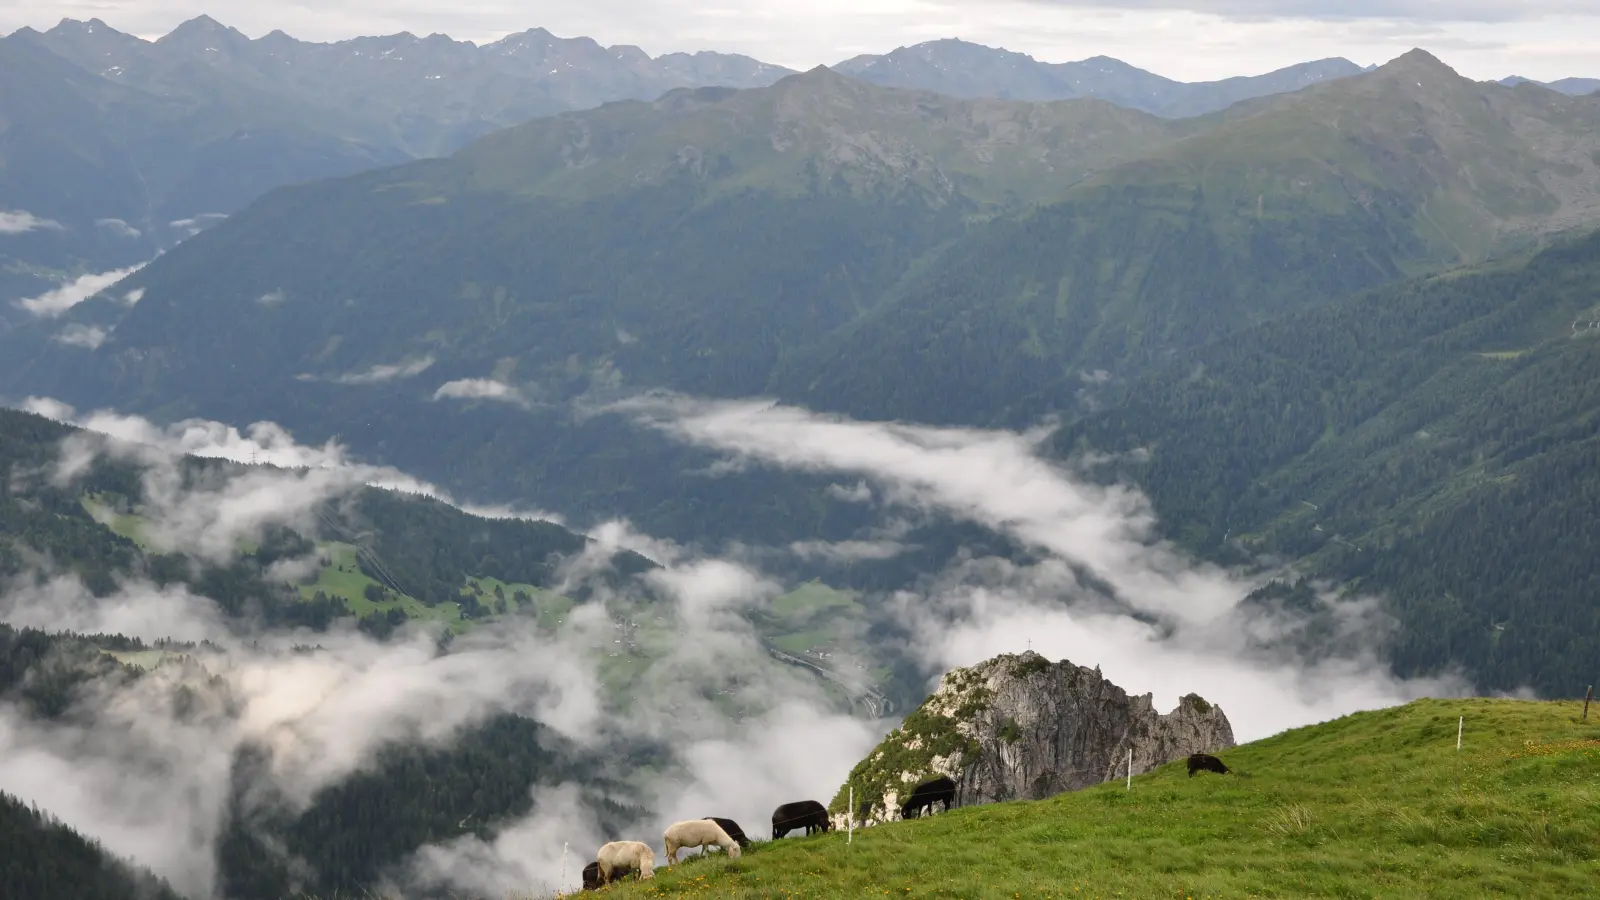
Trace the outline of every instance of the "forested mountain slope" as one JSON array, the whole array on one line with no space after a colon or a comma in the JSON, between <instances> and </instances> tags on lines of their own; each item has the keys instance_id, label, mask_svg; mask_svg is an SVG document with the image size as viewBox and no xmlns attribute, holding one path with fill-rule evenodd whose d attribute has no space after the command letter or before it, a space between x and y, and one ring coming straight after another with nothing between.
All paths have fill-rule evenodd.
<instances>
[{"instance_id":1,"label":"forested mountain slope","mask_svg":"<svg viewBox=\"0 0 1600 900\"><path fill-rule=\"evenodd\" d=\"M1600 536L1600 233L1518 261L1422 278L1263 325L1179 356L1158 373L1123 386L1111 409L1067 427L1057 437L1060 451L1148 449L1146 462L1126 462L1123 471L1149 492L1169 531L1200 552L1216 555L1248 551L1304 558L1306 570L1387 597L1401 628L1390 656L1400 672L1433 671L1449 663L1470 661L1487 689L1533 688L1552 695L1570 694L1592 679L1600 620L1592 548Z\"/></svg>"},{"instance_id":2,"label":"forested mountain slope","mask_svg":"<svg viewBox=\"0 0 1600 900\"><path fill-rule=\"evenodd\" d=\"M307 505L315 526L302 530L270 523L223 561L165 537L171 529L163 519L182 518L169 499L151 492L173 486L148 481L145 469L136 462L105 455L65 486L49 477L63 454L63 441L82 431L29 413L0 409L0 470L11 474L0 495L0 576L74 574L98 597L113 594L128 578L145 577L159 585L182 584L215 601L224 613L248 623L324 630L338 617L359 616L363 627L385 636L407 618L437 619L458 631L474 620L512 613L539 615L571 604L548 591L558 583L558 563L583 551L590 540L549 522L478 518L433 499L353 485ZM233 479L282 476L287 490L294 472L186 457L178 463L182 485L204 503ZM614 559L622 576L646 571L655 564L626 550ZM315 564L296 578L273 577L275 563L309 557Z\"/></svg>"},{"instance_id":3,"label":"forested mountain slope","mask_svg":"<svg viewBox=\"0 0 1600 900\"><path fill-rule=\"evenodd\" d=\"M628 103L536 121L486 138L452 157L274 193L235 218L168 253L117 290L144 290L137 307L103 297L75 308L62 321L107 337L99 349L61 346L58 323L18 332L0 375L15 398L34 393L169 415L278 420L317 443L337 432L363 453L418 472L455 458L456 492L589 511L597 483L644 493L639 512L681 502L714 507L719 501L654 475L691 468L660 439L650 446L611 419L572 423L565 403L662 385L715 394L748 394L765 388L774 363L858 317L973 221L1068 188L1091 173L1205 126L1170 123L1093 100L1047 105L962 100L876 88L821 69L765 89L677 91L652 104ZM679 535L718 516L688 509L676 520ZM637 452L650 460L646 472L614 461ZM794 521L793 509L773 509L773 522Z\"/></svg>"},{"instance_id":4,"label":"forested mountain slope","mask_svg":"<svg viewBox=\"0 0 1600 900\"><path fill-rule=\"evenodd\" d=\"M1240 105L1220 115L1223 124L1093 176L1059 203L994 223L942 255L921 278L826 341L788 359L774 381L780 395L862 416L956 423L1023 422L1042 413L1074 410L1083 381L1134 375L1181 348L1211 341L1253 323L1416 273L1476 261L1539 239L1542 234L1600 222L1600 99L1573 99L1532 86L1513 89L1467 81L1424 52L1415 51L1369 74Z\"/></svg>"},{"instance_id":5,"label":"forested mountain slope","mask_svg":"<svg viewBox=\"0 0 1600 900\"><path fill-rule=\"evenodd\" d=\"M140 900L178 900L179 894L151 874L109 857L103 848L52 818L47 814L0 792L0 847L5 848L0 858L0 894L10 900Z\"/></svg>"},{"instance_id":6,"label":"forested mountain slope","mask_svg":"<svg viewBox=\"0 0 1600 900\"><path fill-rule=\"evenodd\" d=\"M40 329L4 376L13 390L180 416L279 421L317 441L340 432L356 449L473 495L527 499L578 514L628 512L649 528L698 537L724 536L716 492L775 499L746 505L776 532L828 527L783 491L720 485L699 496L678 481L696 458L606 418L571 420L565 405L657 386L723 396L761 392L858 415L956 423L1017 422L1048 411L1075 411L1082 372L1128 377L1173 353L1273 316L1414 273L1473 260L1600 217L1600 101L1468 81L1419 50L1376 71L1175 124L1089 100L1042 105L959 100L871 87L821 69L754 91L701 90L539 121L486 138L452 157L277 193L123 282L145 294L136 308L104 300L82 304L66 321L106 336L98 350L52 346ZM1059 201L984 222L1009 204Z\"/></svg>"}]
</instances>

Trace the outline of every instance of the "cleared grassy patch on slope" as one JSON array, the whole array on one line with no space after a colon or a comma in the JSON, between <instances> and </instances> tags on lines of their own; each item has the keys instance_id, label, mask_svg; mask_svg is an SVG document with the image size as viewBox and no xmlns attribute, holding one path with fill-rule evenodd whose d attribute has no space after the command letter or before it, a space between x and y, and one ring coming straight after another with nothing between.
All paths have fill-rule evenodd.
<instances>
[{"instance_id":1,"label":"cleared grassy patch on slope","mask_svg":"<svg viewBox=\"0 0 1600 900\"><path fill-rule=\"evenodd\" d=\"M365 592L369 586L382 587L379 583L364 573L358 563L356 546L347 543L329 542L318 545L318 550L329 562L318 570L315 582L299 587L302 597L309 600L319 592L345 600L351 613L359 618L375 612L385 612L393 608L401 609L409 619L440 621L456 633L464 632L471 624L461 619L459 604L444 601L430 608L414 598L404 595L386 602L376 603L368 599Z\"/></svg>"},{"instance_id":2,"label":"cleared grassy patch on slope","mask_svg":"<svg viewBox=\"0 0 1600 900\"><path fill-rule=\"evenodd\" d=\"M1589 725L1576 724L1581 703L1539 703L1492 700L1427 700L1292 731L1221 754L1231 767L1247 776L1188 776L1180 763L1134 779L1131 791L1118 782L1042 801L971 807L921 820L858 830L850 847L841 833L755 845L740 861L709 858L659 871L653 882L612 886L605 890L615 897L942 897L961 898L1160 897L1547 897L1591 895L1600 881L1600 725L1593 709ZM1457 716L1467 717L1462 749L1455 751Z\"/></svg>"}]
</instances>

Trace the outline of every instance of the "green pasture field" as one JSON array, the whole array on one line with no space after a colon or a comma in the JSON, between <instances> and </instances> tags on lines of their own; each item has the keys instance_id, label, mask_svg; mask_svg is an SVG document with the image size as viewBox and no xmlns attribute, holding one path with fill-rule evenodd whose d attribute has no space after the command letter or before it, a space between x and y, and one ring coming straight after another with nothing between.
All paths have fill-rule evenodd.
<instances>
[{"instance_id":1,"label":"green pasture field","mask_svg":"<svg viewBox=\"0 0 1600 900\"><path fill-rule=\"evenodd\" d=\"M1133 778L1131 790L1119 781L1041 801L995 804L857 830L850 845L842 833L755 843L740 861L714 855L658 870L653 881L605 887L612 897L859 898L883 897L1018 900L1025 898L1439 898L1600 896L1600 706L1591 711L1589 724L1578 724L1580 703L1471 699L1420 701L1291 731L1219 754L1237 774L1188 776L1181 762ZM1459 716L1465 716L1462 750L1455 750Z\"/></svg>"}]
</instances>

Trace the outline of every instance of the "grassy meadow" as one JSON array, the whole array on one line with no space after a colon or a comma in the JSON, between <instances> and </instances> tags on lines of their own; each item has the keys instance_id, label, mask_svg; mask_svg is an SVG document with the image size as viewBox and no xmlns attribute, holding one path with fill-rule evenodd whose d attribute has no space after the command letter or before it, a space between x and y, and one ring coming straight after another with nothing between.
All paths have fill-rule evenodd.
<instances>
[{"instance_id":1,"label":"grassy meadow","mask_svg":"<svg viewBox=\"0 0 1600 900\"><path fill-rule=\"evenodd\" d=\"M1045 800L965 808L925 819L858 830L850 846L842 833L757 843L737 862L713 856L659 869L653 882L613 884L602 892L617 898L699 897L798 898L928 897L1009 900L1025 898L1272 898L1557 897L1600 896L1600 704L1585 725L1578 724L1581 703L1432 699L1298 729L1220 754L1238 775L1188 777L1181 763L1133 779L1131 791L1121 781ZM1456 751L1457 716L1465 716L1462 750ZM741 823L754 834L767 830L763 823Z\"/></svg>"}]
</instances>

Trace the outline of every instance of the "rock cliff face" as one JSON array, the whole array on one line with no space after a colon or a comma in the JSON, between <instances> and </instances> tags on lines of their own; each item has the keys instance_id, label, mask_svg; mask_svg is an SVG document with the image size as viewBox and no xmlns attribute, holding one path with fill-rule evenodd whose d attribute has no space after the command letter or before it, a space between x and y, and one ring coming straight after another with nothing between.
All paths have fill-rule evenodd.
<instances>
[{"instance_id":1,"label":"rock cliff face","mask_svg":"<svg viewBox=\"0 0 1600 900\"><path fill-rule=\"evenodd\" d=\"M839 825L846 823L849 792L854 787L857 826L897 818L901 804L917 784L943 774L957 781L956 806L1020 799L1039 799L1125 776L1131 748L1134 775L1194 753L1234 747L1232 728L1222 710L1192 693L1182 698L1174 711L1163 715L1155 711L1150 694L1132 697L1095 670L1031 653L1004 655L970 668L952 670L943 677L937 690L854 769L829 808Z\"/></svg>"}]
</instances>

